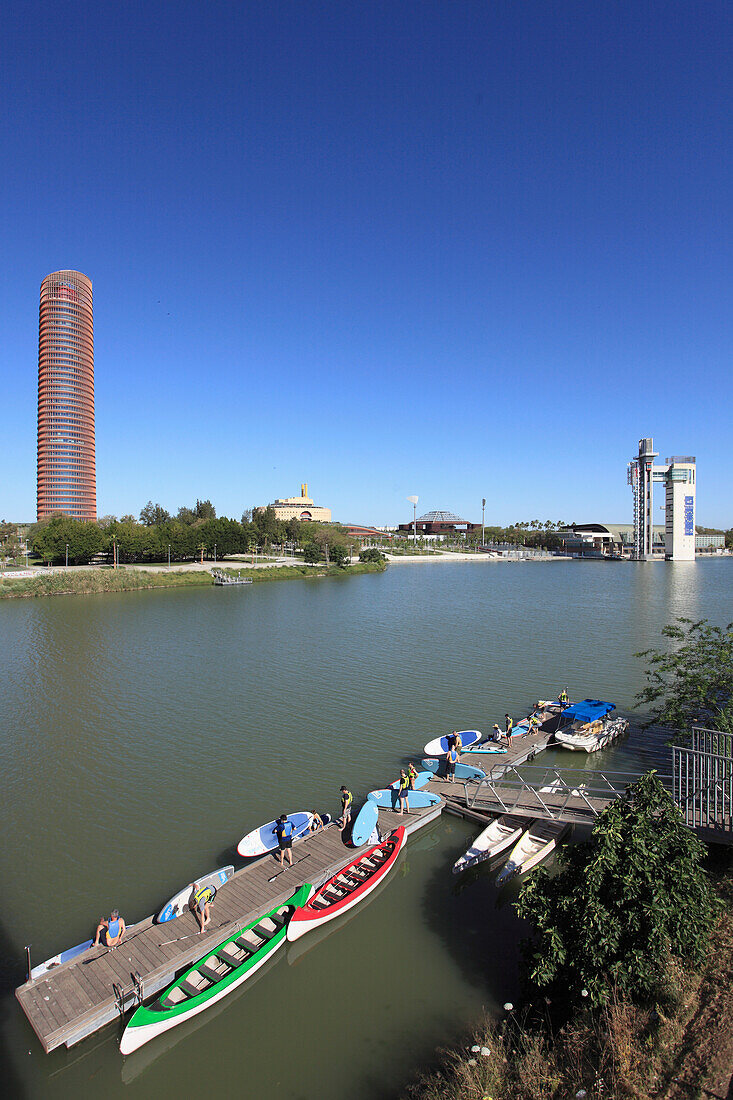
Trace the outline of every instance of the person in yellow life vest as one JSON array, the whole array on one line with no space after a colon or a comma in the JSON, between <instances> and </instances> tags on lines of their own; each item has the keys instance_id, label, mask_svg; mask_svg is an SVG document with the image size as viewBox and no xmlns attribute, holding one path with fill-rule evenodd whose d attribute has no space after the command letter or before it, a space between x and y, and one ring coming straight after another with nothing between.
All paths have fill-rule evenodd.
<instances>
[{"instance_id":1,"label":"person in yellow life vest","mask_svg":"<svg viewBox=\"0 0 733 1100\"><path fill-rule=\"evenodd\" d=\"M410 778L404 769L400 769L400 777L398 781L398 787L399 809L397 812L401 815L409 812L409 804L408 799L410 787Z\"/></svg>"},{"instance_id":2,"label":"person in yellow life vest","mask_svg":"<svg viewBox=\"0 0 733 1100\"><path fill-rule=\"evenodd\" d=\"M353 802L353 794L344 785L340 789L341 793L342 815L339 824L342 831L345 829L351 818L351 810Z\"/></svg>"},{"instance_id":3,"label":"person in yellow life vest","mask_svg":"<svg viewBox=\"0 0 733 1100\"><path fill-rule=\"evenodd\" d=\"M208 886L200 888L198 883L194 882L192 888L192 895L189 904L190 909L194 912L199 925L199 934L203 934L211 919L211 905L216 895L216 889L212 886Z\"/></svg>"},{"instance_id":4,"label":"person in yellow life vest","mask_svg":"<svg viewBox=\"0 0 733 1100\"><path fill-rule=\"evenodd\" d=\"M533 713L528 720L528 725L523 736L528 736L538 731L541 724L540 720L536 713Z\"/></svg>"},{"instance_id":5,"label":"person in yellow life vest","mask_svg":"<svg viewBox=\"0 0 733 1100\"><path fill-rule=\"evenodd\" d=\"M505 716L505 735L509 746L511 744L511 740L513 733L513 720L508 713Z\"/></svg>"},{"instance_id":6,"label":"person in yellow life vest","mask_svg":"<svg viewBox=\"0 0 733 1100\"><path fill-rule=\"evenodd\" d=\"M569 702L569 696L567 691L568 690L564 689L559 693L558 700L562 705L567 705Z\"/></svg>"},{"instance_id":7,"label":"person in yellow life vest","mask_svg":"<svg viewBox=\"0 0 733 1100\"><path fill-rule=\"evenodd\" d=\"M412 762L408 763L407 774L409 779L410 791L415 789L414 783L419 773Z\"/></svg>"}]
</instances>

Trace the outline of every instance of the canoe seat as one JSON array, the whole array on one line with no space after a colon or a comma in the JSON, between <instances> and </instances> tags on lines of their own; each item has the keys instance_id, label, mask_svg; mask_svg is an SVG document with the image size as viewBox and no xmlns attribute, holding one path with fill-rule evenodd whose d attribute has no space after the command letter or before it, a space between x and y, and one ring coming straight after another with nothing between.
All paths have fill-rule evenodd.
<instances>
[{"instance_id":1,"label":"canoe seat","mask_svg":"<svg viewBox=\"0 0 733 1100\"><path fill-rule=\"evenodd\" d=\"M219 951L215 954L217 958L228 966L233 969L237 967L241 964L242 960L235 959L225 951Z\"/></svg>"},{"instance_id":2,"label":"canoe seat","mask_svg":"<svg viewBox=\"0 0 733 1100\"><path fill-rule=\"evenodd\" d=\"M241 937L237 937L232 941L245 952L250 955L254 954L260 949Z\"/></svg>"},{"instance_id":3,"label":"canoe seat","mask_svg":"<svg viewBox=\"0 0 733 1100\"><path fill-rule=\"evenodd\" d=\"M270 940L278 929L270 930L266 928L261 924L259 924L250 929L251 931L264 940Z\"/></svg>"},{"instance_id":4,"label":"canoe seat","mask_svg":"<svg viewBox=\"0 0 733 1100\"><path fill-rule=\"evenodd\" d=\"M198 996L201 991L191 984L185 979L178 984L178 988L188 997L193 997Z\"/></svg>"},{"instance_id":5,"label":"canoe seat","mask_svg":"<svg viewBox=\"0 0 733 1100\"><path fill-rule=\"evenodd\" d=\"M287 917L287 913L276 913L269 916L269 920L278 927L282 927L286 923Z\"/></svg>"},{"instance_id":6,"label":"canoe seat","mask_svg":"<svg viewBox=\"0 0 733 1100\"><path fill-rule=\"evenodd\" d=\"M201 963L196 968L199 973L206 978L213 984L217 983L221 980L222 975L218 973L212 968L205 963Z\"/></svg>"}]
</instances>

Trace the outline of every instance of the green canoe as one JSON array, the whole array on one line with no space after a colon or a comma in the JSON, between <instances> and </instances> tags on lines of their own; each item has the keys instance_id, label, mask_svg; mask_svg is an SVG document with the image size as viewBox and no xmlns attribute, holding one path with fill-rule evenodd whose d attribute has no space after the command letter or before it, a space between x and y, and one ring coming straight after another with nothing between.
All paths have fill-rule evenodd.
<instances>
[{"instance_id":1,"label":"green canoe","mask_svg":"<svg viewBox=\"0 0 733 1100\"><path fill-rule=\"evenodd\" d=\"M220 1000L254 974L285 942L288 922L296 908L305 904L312 893L312 885L304 884L289 900L264 914L210 951L167 988L165 992L148 1006L140 1006L131 1017L120 1042L120 1053L129 1054L160 1034L195 1016Z\"/></svg>"}]
</instances>

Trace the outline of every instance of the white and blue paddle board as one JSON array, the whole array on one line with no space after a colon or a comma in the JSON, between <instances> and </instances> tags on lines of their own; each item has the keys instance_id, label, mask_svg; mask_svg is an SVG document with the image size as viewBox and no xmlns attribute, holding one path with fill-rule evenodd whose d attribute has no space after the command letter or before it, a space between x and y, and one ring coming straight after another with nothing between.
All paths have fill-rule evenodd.
<instances>
[{"instance_id":1,"label":"white and blue paddle board","mask_svg":"<svg viewBox=\"0 0 733 1100\"><path fill-rule=\"evenodd\" d=\"M441 754L445 755L448 751L448 745L447 736L443 736L432 740L425 746L424 751L426 757L434 757ZM461 731L456 731L460 736L462 744L462 751L467 751L469 746L475 744L481 740L482 735L480 731L476 730L465 730Z\"/></svg>"},{"instance_id":2,"label":"white and blue paddle board","mask_svg":"<svg viewBox=\"0 0 733 1100\"><path fill-rule=\"evenodd\" d=\"M230 865L219 869L194 880L170 899L163 908L157 918L157 923L163 923L179 917L186 911L192 892L194 882L202 889L206 887L213 887L217 890L234 876L234 867Z\"/></svg>"},{"instance_id":3,"label":"white and blue paddle board","mask_svg":"<svg viewBox=\"0 0 733 1100\"><path fill-rule=\"evenodd\" d=\"M418 773L414 780L414 785L412 789L418 790L424 787L433 777L432 771L423 771ZM399 788L400 780L397 780L390 784L390 788L395 789Z\"/></svg>"},{"instance_id":4,"label":"white and blue paddle board","mask_svg":"<svg viewBox=\"0 0 733 1100\"><path fill-rule=\"evenodd\" d=\"M80 944L68 949L38 965L32 968L31 973L31 979L35 979L79 955L91 947L93 943L93 939L89 939Z\"/></svg>"},{"instance_id":5,"label":"white and blue paddle board","mask_svg":"<svg viewBox=\"0 0 733 1100\"><path fill-rule=\"evenodd\" d=\"M239 843L237 849L239 855L246 858L250 858L262 855L274 850L278 847L277 837L274 830L278 819L274 819L245 835ZM287 819L293 824L294 828L291 840L308 834L313 817L312 812L297 812L287 815Z\"/></svg>"},{"instance_id":6,"label":"white and blue paddle board","mask_svg":"<svg viewBox=\"0 0 733 1100\"><path fill-rule=\"evenodd\" d=\"M399 809L400 801L397 789L392 788L369 792L367 799L381 808L390 809ZM408 791L408 809L414 809L428 808L440 802L440 796L427 791L419 790L415 791Z\"/></svg>"},{"instance_id":7,"label":"white and blue paddle board","mask_svg":"<svg viewBox=\"0 0 733 1100\"><path fill-rule=\"evenodd\" d=\"M357 815L352 828L351 841L353 845L357 847L366 843L372 835L376 827L378 818L379 810L377 805L373 801L367 800Z\"/></svg>"},{"instance_id":8,"label":"white and blue paddle board","mask_svg":"<svg viewBox=\"0 0 733 1100\"><path fill-rule=\"evenodd\" d=\"M458 779L481 780L486 778L485 773L480 769L467 764L458 762L455 766L455 777ZM422 760L422 765L432 775L438 774L439 770L445 770L444 765L446 761L442 760L429 758Z\"/></svg>"}]
</instances>

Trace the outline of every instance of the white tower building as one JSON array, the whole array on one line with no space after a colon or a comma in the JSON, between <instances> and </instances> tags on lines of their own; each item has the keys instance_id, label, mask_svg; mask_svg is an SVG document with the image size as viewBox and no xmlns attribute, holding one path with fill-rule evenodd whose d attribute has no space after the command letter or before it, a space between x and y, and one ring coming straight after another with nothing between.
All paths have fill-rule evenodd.
<instances>
[{"instance_id":1,"label":"white tower building","mask_svg":"<svg viewBox=\"0 0 733 1100\"><path fill-rule=\"evenodd\" d=\"M675 456L667 459L665 465L655 466L654 461L658 454L653 449L653 438L639 440L638 455L629 463L627 479L632 488L634 500L634 517L635 559L640 560L651 560L653 553L653 485L655 481L665 483L665 560L695 560L695 519L696 465L695 456Z\"/></svg>"}]
</instances>

